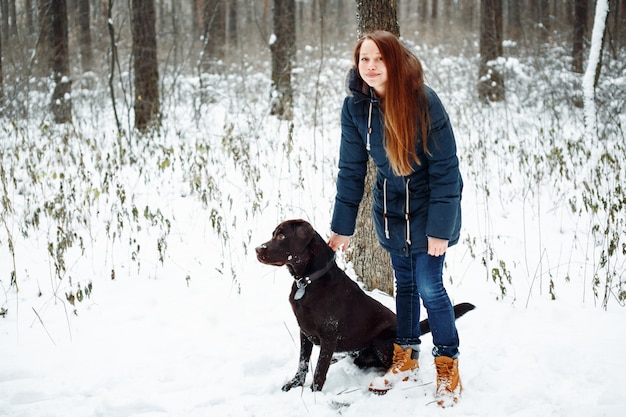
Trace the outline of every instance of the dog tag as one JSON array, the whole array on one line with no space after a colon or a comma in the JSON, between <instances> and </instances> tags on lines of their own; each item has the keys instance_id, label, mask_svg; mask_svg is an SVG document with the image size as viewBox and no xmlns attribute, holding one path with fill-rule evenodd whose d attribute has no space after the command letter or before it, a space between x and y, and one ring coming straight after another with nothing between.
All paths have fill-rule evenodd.
<instances>
[{"instance_id":1,"label":"dog tag","mask_svg":"<svg viewBox=\"0 0 626 417\"><path fill-rule=\"evenodd\" d=\"M300 286L302 287L299 287L294 295L294 300L298 300L302 298L305 292L305 286Z\"/></svg>"}]
</instances>

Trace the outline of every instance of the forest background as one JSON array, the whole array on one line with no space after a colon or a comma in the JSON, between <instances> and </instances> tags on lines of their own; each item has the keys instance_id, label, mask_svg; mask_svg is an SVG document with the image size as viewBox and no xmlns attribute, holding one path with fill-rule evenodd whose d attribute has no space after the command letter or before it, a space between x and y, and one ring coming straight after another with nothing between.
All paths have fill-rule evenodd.
<instances>
[{"instance_id":1,"label":"forest background","mask_svg":"<svg viewBox=\"0 0 626 417\"><path fill-rule=\"evenodd\" d=\"M200 204L220 253L211 266L238 285L239 265L247 263L259 220L270 206L276 219L299 213L323 227L327 218L305 210L300 196L289 202L280 201L280 191L260 186L270 167L259 158L263 148L272 150L277 158L292 161L294 149L308 149L308 161L299 157L288 164L289 176L297 179L291 186L313 194L319 191L304 182L306 163L316 171L335 166L336 150L325 143L338 137L336 121L352 47L358 35L359 12L368 1L176 1L0 0L2 15L0 86L1 135L1 282L5 298L0 311L7 315L9 301L31 269L24 249L35 237L46 244L25 251L40 254L49 267L50 287L38 284L38 296L47 295L73 310L94 291L94 278L80 269L81 262L106 266L97 272L113 279L131 264L139 271L166 263L176 215L166 205L145 195L145 190L176 177L184 186L183 196ZM592 93L585 96L584 74L588 61L597 4L593 1L526 0L386 1L396 9L401 36L415 48L427 68L427 79L445 99L452 117L461 128L466 179L475 185L476 226L464 235L464 254L495 288L497 298L519 297L511 294L514 277L521 277L534 292L556 298L559 287L574 280L580 284L582 296L606 307L612 299L624 304L626 241L624 174L624 140L626 0L608 0L601 33L598 64L593 74ZM544 240L547 212L560 221L564 240L555 245ZM388 283L375 276L362 276L367 287L394 292ZM512 225L495 218L493 206L518 214ZM513 237L521 239L520 252L513 256L500 249ZM332 173L321 193L332 204ZM591 97L593 120L587 119L583 107ZM111 255L120 248L125 257L122 262ZM242 191L246 199L233 196L232 188ZM243 216L232 207L245 207Z\"/></svg>"}]
</instances>

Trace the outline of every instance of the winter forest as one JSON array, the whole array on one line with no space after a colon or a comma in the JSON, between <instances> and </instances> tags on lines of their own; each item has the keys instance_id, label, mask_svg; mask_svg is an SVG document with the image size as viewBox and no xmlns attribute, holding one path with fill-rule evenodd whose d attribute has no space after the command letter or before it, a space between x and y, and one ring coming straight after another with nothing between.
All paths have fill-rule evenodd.
<instances>
[{"instance_id":1,"label":"winter forest","mask_svg":"<svg viewBox=\"0 0 626 417\"><path fill-rule=\"evenodd\" d=\"M184 402L168 378L177 379L184 356L226 372L227 352L214 364L199 351L170 346L181 355L160 375L153 364L141 366L146 349L164 342L152 334L139 341L134 334L173 332L182 340L183 327L207 345L226 334L243 343L256 343L238 336L244 330L270 344L280 339L293 318L286 301L291 280L285 271L258 264L253 248L268 239L277 223L292 218L305 218L327 239L334 198L340 135L340 113L354 46L360 34L376 28L394 31L415 51L425 68L426 83L438 92L454 126L464 183L462 240L447 254L444 276L453 298L483 306L483 313L524 321L510 311L559 312L557 321L570 323L564 310L573 306L578 316L592 316L586 327L613 334L623 321L626 287L626 0L0 0L0 358L0 416L47 415L230 415L295 415L277 407L281 381L295 370L297 345L275 359L269 345L257 352L272 368L264 413L247 409L254 401L243 387L241 401L216 387L207 403ZM368 291L391 305L394 289L389 262L372 236L368 206L361 208L360 230L350 251L337 257L343 268ZM77 364L92 359L80 347L107 346L110 336L128 333L143 351L119 366L128 367L126 395L116 391L109 379L87 381ZM560 407L548 409L541 399L526 413L513 414L513 402L495 403L493 414L480 412L480 391L471 392L472 367L468 368L468 405L458 415L590 415L597 403L578 403L582 393L557 392ZM368 396L336 401L354 393L331 384L312 404L298 396L284 403L307 408L313 415L362 415L373 407ZM147 387L175 389L154 402L162 414L127 393L141 371L151 377ZM499 391L513 400L536 395L535 376L520 372L521 391ZM367 378L339 362L337 385ZM626 406L620 395L609 400L603 415L614 416ZM81 404L72 414L50 411L49 405L68 407L60 398ZM59 368L40 358L63 345ZM115 367L103 359L93 365L112 380ZM65 393L61 368L70 362L71 387ZM197 375L190 390L201 396L200 383L214 383ZM255 385L266 371L254 363L252 380ZM105 390L99 403L91 399L88 389ZM463 318L469 329L481 329L471 322L473 312ZM499 382L484 376L487 385L499 390ZM554 331L543 329L547 347ZM607 379L614 388L626 380ZM566 343L580 343L577 332ZM589 379L608 383L594 372Z\"/></svg>"}]
</instances>

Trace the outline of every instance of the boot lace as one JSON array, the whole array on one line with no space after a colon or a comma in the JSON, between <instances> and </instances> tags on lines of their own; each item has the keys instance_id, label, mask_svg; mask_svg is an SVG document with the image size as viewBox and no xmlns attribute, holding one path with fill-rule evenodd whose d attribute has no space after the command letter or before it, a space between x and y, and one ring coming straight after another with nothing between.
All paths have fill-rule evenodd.
<instances>
[{"instance_id":1,"label":"boot lace","mask_svg":"<svg viewBox=\"0 0 626 417\"><path fill-rule=\"evenodd\" d=\"M452 381L453 366L452 363L447 363L437 362L436 365L437 374L438 390L441 390L441 388L448 388Z\"/></svg>"},{"instance_id":2,"label":"boot lace","mask_svg":"<svg viewBox=\"0 0 626 417\"><path fill-rule=\"evenodd\" d=\"M395 351L393 356L391 369L393 373L397 373L403 371L407 362L410 358L411 353L408 349L401 351Z\"/></svg>"}]
</instances>

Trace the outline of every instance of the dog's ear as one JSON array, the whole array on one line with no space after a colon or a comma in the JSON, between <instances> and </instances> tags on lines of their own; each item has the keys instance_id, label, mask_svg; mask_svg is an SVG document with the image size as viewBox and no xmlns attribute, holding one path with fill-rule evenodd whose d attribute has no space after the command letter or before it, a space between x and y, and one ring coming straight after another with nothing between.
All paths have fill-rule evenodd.
<instances>
[{"instance_id":1,"label":"dog's ear","mask_svg":"<svg viewBox=\"0 0 626 417\"><path fill-rule=\"evenodd\" d=\"M315 235L315 231L311 225L307 222L303 220L292 223L294 230L294 237L292 247L294 253L302 253L309 244Z\"/></svg>"}]
</instances>

